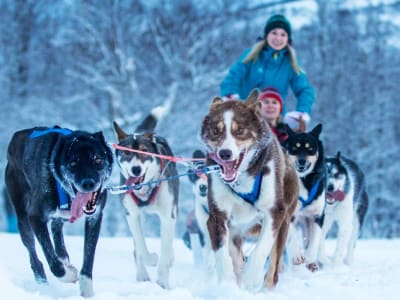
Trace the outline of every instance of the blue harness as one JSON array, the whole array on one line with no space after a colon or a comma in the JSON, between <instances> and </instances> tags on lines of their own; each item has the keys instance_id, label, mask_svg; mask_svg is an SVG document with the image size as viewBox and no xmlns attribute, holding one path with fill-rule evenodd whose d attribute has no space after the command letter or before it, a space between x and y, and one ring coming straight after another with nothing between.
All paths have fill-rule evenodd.
<instances>
[{"instance_id":1,"label":"blue harness","mask_svg":"<svg viewBox=\"0 0 400 300\"><path fill-rule=\"evenodd\" d=\"M252 205L258 200L260 194L262 179L262 173L260 172L256 177L254 182L253 189L250 193L243 193L237 192L229 186L233 192L239 196L247 202Z\"/></svg>"},{"instance_id":2,"label":"blue harness","mask_svg":"<svg viewBox=\"0 0 400 300\"><path fill-rule=\"evenodd\" d=\"M320 182L320 178L314 185L311 190L307 199L305 199L299 195L299 201L301 202L302 206L302 208L304 208L310 204L313 201L316 194L318 190Z\"/></svg>"},{"instance_id":3,"label":"blue harness","mask_svg":"<svg viewBox=\"0 0 400 300\"><path fill-rule=\"evenodd\" d=\"M46 135L50 133L58 133L65 136L69 135L73 132L70 130L65 128L53 127L54 128L50 128L43 130L35 130L30 134L29 138L32 139ZM60 183L56 180L56 186L59 202L59 208L62 210L69 210L70 208L70 204L69 197L65 191L62 187Z\"/></svg>"}]
</instances>

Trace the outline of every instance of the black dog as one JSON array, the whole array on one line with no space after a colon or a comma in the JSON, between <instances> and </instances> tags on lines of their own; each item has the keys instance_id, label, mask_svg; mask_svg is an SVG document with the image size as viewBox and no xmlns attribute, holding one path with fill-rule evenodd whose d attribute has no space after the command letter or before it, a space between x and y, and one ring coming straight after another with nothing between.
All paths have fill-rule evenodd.
<instances>
[{"instance_id":1,"label":"black dog","mask_svg":"<svg viewBox=\"0 0 400 300\"><path fill-rule=\"evenodd\" d=\"M291 227L289 238L289 248L293 255L292 259L294 264L300 264L305 260L308 269L315 272L319 267L317 260L322 234L322 229L324 218L325 196L327 183L326 168L323 144L319 137L322 130L322 126L320 123L309 132L295 132L287 125L288 138L285 143L286 149L294 164L299 180L300 185L298 206L294 215L294 224L301 224L305 230L305 240L309 241L307 242L305 256L302 249L304 247L297 241L294 228Z\"/></svg>"},{"instance_id":2,"label":"black dog","mask_svg":"<svg viewBox=\"0 0 400 300\"><path fill-rule=\"evenodd\" d=\"M7 190L16 212L18 221L18 227L23 244L29 252L31 266L36 280L41 283L47 281L43 266L35 251L35 235L43 250L51 271L56 277L65 282L74 282L78 280L77 269L69 263L69 257L64 244L64 239L62 230L64 221L68 220L73 222L85 213L87 216L85 222L85 235L83 263L79 278L81 295L85 297L93 296L92 272L95 252L102 220L102 213L106 200L106 192L102 188L104 183L111 174L113 159L112 153L107 145L101 132L91 134L81 131L72 131L57 127L51 128L37 127L16 132L10 141L7 154L8 161L5 176ZM51 220L51 230L54 243L53 247L47 227L47 222Z\"/></svg>"}]
</instances>

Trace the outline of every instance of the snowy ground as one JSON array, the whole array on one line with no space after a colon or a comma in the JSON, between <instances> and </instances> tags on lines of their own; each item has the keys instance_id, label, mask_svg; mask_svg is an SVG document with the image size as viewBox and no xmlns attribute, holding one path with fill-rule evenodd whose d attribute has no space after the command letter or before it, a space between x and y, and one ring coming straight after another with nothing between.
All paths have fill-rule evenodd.
<instances>
[{"instance_id":1,"label":"snowy ground","mask_svg":"<svg viewBox=\"0 0 400 300\"><path fill-rule=\"evenodd\" d=\"M266 299L281 300L285 299L308 300L319 299L330 300L361 299L365 300L376 299L395 300L400 299L400 240L360 240L355 255L356 260L353 266L327 267L313 274L302 268L287 270L281 275L278 285L273 291L266 291L255 294L240 289L233 284L225 283L221 286L203 272L195 268L191 254L179 239L175 239L175 263L171 272L171 289L166 291L153 282L139 283L135 282L135 271L132 252L132 243L130 238L107 238L101 237L97 250L94 271L94 279L95 299L139 299L143 300L156 299L186 300L197 299L230 299L251 300ZM48 285L36 285L29 264L27 253L20 240L19 235L0 233L0 283L2 299L80 299L78 284L62 284L52 275L43 259L49 281ZM82 258L82 238L67 236L66 241L72 263L79 269ZM158 253L159 241L155 239L147 239L151 250ZM155 267L150 269L153 280L156 273ZM333 241L328 241L328 247L334 247ZM38 254L43 258L42 252L39 248Z\"/></svg>"}]
</instances>

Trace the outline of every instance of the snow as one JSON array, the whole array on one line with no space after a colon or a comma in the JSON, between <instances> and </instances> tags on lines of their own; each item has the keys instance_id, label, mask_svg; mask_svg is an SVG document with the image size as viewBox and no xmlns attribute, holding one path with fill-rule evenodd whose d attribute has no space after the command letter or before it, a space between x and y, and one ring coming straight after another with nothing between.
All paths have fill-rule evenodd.
<instances>
[{"instance_id":1,"label":"snow","mask_svg":"<svg viewBox=\"0 0 400 300\"><path fill-rule=\"evenodd\" d=\"M101 237L98 244L93 273L95 295L92 300L129 299L139 299L143 300L158 299L169 300L213 299L248 300L268 299L281 300L288 299L305 300L322 299L327 300L368 299L381 299L390 300L399 299L400 291L398 283L400 276L400 240L359 240L355 254L355 263L351 266L328 266L313 274L303 267L287 268L281 275L277 286L273 291L268 290L254 293L240 289L232 282L218 283L214 277L195 267L191 253L179 238L174 241L175 261L172 267L170 280L171 288L165 291L155 283L156 268L148 268L153 282L136 282L131 237ZM71 299L81 299L78 284L70 284L62 283L50 273L41 251L37 245L38 254L44 264L49 284L38 285L34 280L29 264L28 255L17 234L0 233L0 281L2 299ZM79 270L82 259L83 238L79 236L66 236L66 244L70 254L71 261ZM159 253L159 240L155 238L147 238L150 251ZM335 246L334 240L328 240L328 250Z\"/></svg>"}]
</instances>

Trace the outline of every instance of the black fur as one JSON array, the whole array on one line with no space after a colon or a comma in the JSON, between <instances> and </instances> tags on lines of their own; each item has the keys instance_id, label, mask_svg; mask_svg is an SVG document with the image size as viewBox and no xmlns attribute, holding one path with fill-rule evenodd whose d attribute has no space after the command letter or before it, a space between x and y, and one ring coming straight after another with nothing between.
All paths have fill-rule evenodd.
<instances>
[{"instance_id":1,"label":"black fur","mask_svg":"<svg viewBox=\"0 0 400 300\"><path fill-rule=\"evenodd\" d=\"M112 153L107 145L101 132L93 134L81 131L72 131L68 136L45 127L37 127L16 132L9 143L7 155L8 161L5 174L6 188L17 213L18 227L22 241L29 253L31 266L36 280L40 282L47 281L43 266L36 253L34 236L38 239L52 272L56 277L61 278L66 274L66 268L70 266L68 254L65 247L62 229L65 219L55 214L58 209L59 203L56 181L60 183L70 202L77 192L89 192L98 191L96 210L92 215L86 217L85 226L84 259L80 274L92 278L93 261L102 219L102 211L106 202L106 192L101 189L103 183L110 177L113 160ZM33 138L29 137L33 131L42 131L51 130L46 134ZM51 228L54 244L53 248L47 226L47 222L51 220ZM81 285L81 295L90 296L83 290Z\"/></svg>"}]
</instances>

